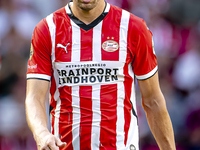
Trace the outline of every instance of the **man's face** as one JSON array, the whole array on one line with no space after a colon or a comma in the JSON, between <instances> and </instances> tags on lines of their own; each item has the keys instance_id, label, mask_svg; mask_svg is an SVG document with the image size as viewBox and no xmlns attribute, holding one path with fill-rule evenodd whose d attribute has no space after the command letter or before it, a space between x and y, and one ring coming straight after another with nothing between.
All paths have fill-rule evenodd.
<instances>
[{"instance_id":1,"label":"man's face","mask_svg":"<svg viewBox=\"0 0 200 150\"><path fill-rule=\"evenodd\" d=\"M80 8L85 11L88 11L96 7L98 4L100 0L73 0L74 3Z\"/></svg>"}]
</instances>

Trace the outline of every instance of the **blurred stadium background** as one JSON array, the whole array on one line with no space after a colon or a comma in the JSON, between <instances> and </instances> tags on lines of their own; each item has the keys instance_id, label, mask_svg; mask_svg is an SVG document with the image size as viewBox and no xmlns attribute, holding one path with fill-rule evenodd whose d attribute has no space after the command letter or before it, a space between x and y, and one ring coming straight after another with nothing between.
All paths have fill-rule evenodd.
<instances>
[{"instance_id":1,"label":"blurred stadium background","mask_svg":"<svg viewBox=\"0 0 200 150\"><path fill-rule=\"evenodd\" d=\"M200 0L106 0L110 3L125 9L142 18L146 21L148 26L153 33L156 53L158 58L160 82L161 88L165 96L168 109L173 124L175 135L177 150L200 150ZM0 88L0 150L36 150L36 146L31 133L26 123L24 103L25 99L26 81L26 67L29 54L31 36L35 25L43 18L52 12L65 5L69 0L0 0ZM144 112L141 106L139 90L137 87L137 109L139 118L140 138L140 144L141 150L159 150L148 127Z\"/></svg>"}]
</instances>

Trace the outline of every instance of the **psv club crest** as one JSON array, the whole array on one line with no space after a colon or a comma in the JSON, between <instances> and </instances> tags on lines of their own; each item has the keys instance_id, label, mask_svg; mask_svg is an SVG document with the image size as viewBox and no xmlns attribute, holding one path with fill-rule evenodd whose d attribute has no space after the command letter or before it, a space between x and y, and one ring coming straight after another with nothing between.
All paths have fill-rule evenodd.
<instances>
[{"instance_id":1,"label":"psv club crest","mask_svg":"<svg viewBox=\"0 0 200 150\"><path fill-rule=\"evenodd\" d=\"M108 40L106 41L102 44L102 48L106 51L109 52L113 52L117 50L118 50L119 46L118 43L112 40Z\"/></svg>"}]
</instances>

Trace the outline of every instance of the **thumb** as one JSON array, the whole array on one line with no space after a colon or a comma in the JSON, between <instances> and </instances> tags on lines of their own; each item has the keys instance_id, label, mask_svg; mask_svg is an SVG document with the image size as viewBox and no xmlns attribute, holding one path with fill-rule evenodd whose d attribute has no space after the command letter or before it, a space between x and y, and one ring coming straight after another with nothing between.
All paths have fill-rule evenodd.
<instances>
[{"instance_id":1,"label":"thumb","mask_svg":"<svg viewBox=\"0 0 200 150\"><path fill-rule=\"evenodd\" d=\"M59 138L56 138L56 145L59 147L65 147L66 146L66 142L62 142Z\"/></svg>"}]
</instances>

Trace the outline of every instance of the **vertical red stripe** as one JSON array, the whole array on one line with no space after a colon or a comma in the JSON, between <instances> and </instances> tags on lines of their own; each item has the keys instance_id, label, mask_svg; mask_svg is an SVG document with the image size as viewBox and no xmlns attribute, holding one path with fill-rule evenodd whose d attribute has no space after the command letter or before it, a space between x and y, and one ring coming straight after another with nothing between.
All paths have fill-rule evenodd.
<instances>
[{"instance_id":1,"label":"vertical red stripe","mask_svg":"<svg viewBox=\"0 0 200 150\"><path fill-rule=\"evenodd\" d=\"M107 149L112 150L116 150L116 131L117 113L117 84L112 84L110 85L103 85L102 84L100 93L101 107L100 105L101 113L101 120L100 127L101 125L100 134L100 149L103 150Z\"/></svg>"},{"instance_id":2,"label":"vertical red stripe","mask_svg":"<svg viewBox=\"0 0 200 150\"><path fill-rule=\"evenodd\" d=\"M65 86L61 88L59 88L61 104L60 112L59 123L59 130L60 138L61 140L66 142L67 143L67 147L64 149L68 149L73 150L72 141L72 125L73 121L72 110L72 97L71 95L72 91L71 87Z\"/></svg>"},{"instance_id":3,"label":"vertical red stripe","mask_svg":"<svg viewBox=\"0 0 200 150\"><path fill-rule=\"evenodd\" d=\"M54 114L55 116L55 111L54 111L50 114L52 115L51 126L51 131L52 129L51 133L54 134L54 127L55 119Z\"/></svg>"},{"instance_id":4,"label":"vertical red stripe","mask_svg":"<svg viewBox=\"0 0 200 150\"><path fill-rule=\"evenodd\" d=\"M54 76L52 76L52 80L51 80L51 88L50 88L50 92L53 95L51 96L51 101L50 104L53 107L55 108L56 107L56 102L54 98L54 95L56 91L56 82L55 82L55 77ZM52 70L53 73L52 74L54 73L54 70ZM53 93L53 94L52 93Z\"/></svg>"},{"instance_id":5,"label":"vertical red stripe","mask_svg":"<svg viewBox=\"0 0 200 150\"><path fill-rule=\"evenodd\" d=\"M86 150L86 149L89 150L91 149L91 138L92 120L92 115L93 117L92 108L92 86L80 86L80 93L79 91L80 99L80 108L81 112L80 129L80 149L83 150L83 149Z\"/></svg>"},{"instance_id":6,"label":"vertical red stripe","mask_svg":"<svg viewBox=\"0 0 200 150\"><path fill-rule=\"evenodd\" d=\"M117 42L118 46L119 47L119 41L120 31L120 27L121 17L122 11L117 11L113 12L112 9L113 9L111 6L110 10L111 9L108 15L111 15L115 17L112 17L112 20L110 18L111 18L110 16L108 20L106 17L103 22L102 29L102 34L103 32L102 39L102 47L101 51L102 55L102 60L107 61L119 61L119 48L117 50L112 52L109 52L103 49L103 46L106 50L107 48L105 42L107 41L111 41L109 42L113 43ZM113 14L114 13L116 14Z\"/></svg>"},{"instance_id":7,"label":"vertical red stripe","mask_svg":"<svg viewBox=\"0 0 200 150\"><path fill-rule=\"evenodd\" d=\"M55 48L55 61L60 62L71 62L71 58L72 42L72 29L70 21L70 19L66 13L66 18L68 19L58 19L57 20L56 15L54 20L56 27L56 31ZM57 48L57 44L60 44L67 48L67 49L60 47L58 46ZM65 11L65 9L61 10L64 11Z\"/></svg>"},{"instance_id":8,"label":"vertical red stripe","mask_svg":"<svg viewBox=\"0 0 200 150\"><path fill-rule=\"evenodd\" d=\"M51 84L50 93L52 94L51 97L50 106L53 107L53 111L52 109L51 112L50 112L52 116L51 125L52 130L52 134L54 134L54 128L55 116L54 118L56 106L56 102L54 98L54 96L56 89L56 84L54 76L52 76ZM54 74L54 71L53 72Z\"/></svg>"},{"instance_id":9,"label":"vertical red stripe","mask_svg":"<svg viewBox=\"0 0 200 150\"><path fill-rule=\"evenodd\" d=\"M93 46L92 47L93 43L93 29L89 30L90 31L86 31L82 29L81 30L81 52L80 61L92 61L92 48Z\"/></svg>"}]
</instances>

